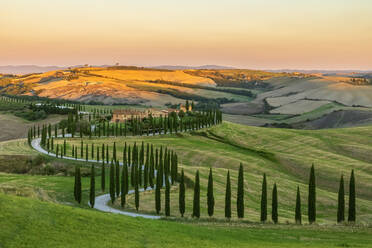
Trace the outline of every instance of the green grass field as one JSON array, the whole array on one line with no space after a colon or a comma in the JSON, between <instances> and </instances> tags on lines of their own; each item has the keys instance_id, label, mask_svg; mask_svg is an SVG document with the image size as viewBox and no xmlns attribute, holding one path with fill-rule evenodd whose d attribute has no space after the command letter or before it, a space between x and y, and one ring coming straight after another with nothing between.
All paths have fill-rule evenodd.
<instances>
[{"instance_id":1,"label":"green grass field","mask_svg":"<svg viewBox=\"0 0 372 248\"><path fill-rule=\"evenodd\" d=\"M93 210L83 209L22 197L0 194L0 243L1 247L77 247L81 248L86 247L219 247L223 246L230 247L339 247L370 247L372 240L371 229L350 227L323 227L318 225L310 226L264 225L254 224L218 223L212 224L204 223L180 223L164 220L156 221L103 213Z\"/></svg>"},{"instance_id":2,"label":"green grass field","mask_svg":"<svg viewBox=\"0 0 372 248\"><path fill-rule=\"evenodd\" d=\"M111 146L116 142L120 161L124 142L130 144L144 142L152 143L156 147L165 146L177 152L180 165L189 179L194 180L195 171L200 170L201 194L201 219L197 221L191 218L193 191L191 187L186 189L186 210L185 219L180 219L178 211L178 185L173 186L171 192L171 218L158 221L148 220L98 212L88 207L89 177L83 177L83 202L79 205L73 201L73 177L57 175L51 176L0 173L0 229L0 247L62 247L68 244L72 247L188 247L193 246L213 247L217 246L244 247L371 247L372 235L371 187L372 171L370 153L372 149L372 127L366 127L312 131L250 127L225 122L218 126L189 133L166 135L151 137L136 137L84 138L85 143L99 145L103 143ZM348 178L352 168L355 169L357 192L357 226L335 225L336 216L338 181L342 172L345 176L345 190L348 194ZM279 225L259 223L261 185L263 172L267 174L268 184L268 220L271 212L271 190L274 182L278 184L279 207ZM317 180L317 225L307 225L307 187L310 165L315 164ZM34 156L38 153L28 146L26 139L0 142L0 156L19 155ZM241 162L244 166L245 190L245 220L237 220L236 211L237 171ZM213 167L214 179L215 209L214 219L210 219L207 214L206 193L209 167ZM226 174L230 169L232 184L232 220L227 222L224 218L224 205ZM303 221L303 226L293 225L294 219L295 195L297 184L301 188ZM147 191L140 194L140 211L146 213L154 213L154 191ZM55 163L62 163L73 168L75 164L85 165L85 163L54 158L49 159ZM100 187L99 165L97 164L96 195L102 194ZM126 210L134 211L134 197L129 195ZM73 144L80 147L80 138L67 139L69 148ZM162 190L162 212L164 208L164 194ZM55 143L62 143L64 139L56 139ZM114 206L120 208L118 199Z\"/></svg>"},{"instance_id":3,"label":"green grass field","mask_svg":"<svg viewBox=\"0 0 372 248\"><path fill-rule=\"evenodd\" d=\"M251 221L258 221L259 217L262 174L266 173L268 177L268 201L271 202L271 190L275 181L278 185L279 199L279 222L293 222L296 188L299 184L302 193L303 213L306 220L307 206L306 208L308 175L311 164L315 164L317 179L318 223L335 223L336 215L338 182L341 174L345 174L346 184L346 192L348 192L348 179L351 169L355 169L357 181L357 203L358 223L372 224L372 212L370 208L372 193L368 190L371 185L372 173L369 155L372 149L372 127L313 131L255 128L225 122L221 125L189 134L182 134L153 137L110 138L100 139L86 139L85 143L99 145L103 143L110 145L116 142L120 160L124 142L130 144L144 142L150 142L157 147L165 146L178 152L180 165L184 169L187 176L193 180L196 169L201 171L201 192L202 216L206 217L206 192L208 169L212 167L214 172L216 207L215 216L222 219L224 215L224 193L227 170L231 170L233 205L235 210L235 204L237 177L237 170L240 163L244 164L246 196L245 206L247 219ZM154 212L154 197L152 191L141 196L140 209L146 212ZM172 215L177 216L177 187L172 192ZM191 215L192 199L192 189L188 189L187 194L187 215ZM80 138L68 139L69 146L73 144L80 146ZM233 218L237 214L233 210ZM55 142L63 143L62 139Z\"/></svg>"}]
</instances>

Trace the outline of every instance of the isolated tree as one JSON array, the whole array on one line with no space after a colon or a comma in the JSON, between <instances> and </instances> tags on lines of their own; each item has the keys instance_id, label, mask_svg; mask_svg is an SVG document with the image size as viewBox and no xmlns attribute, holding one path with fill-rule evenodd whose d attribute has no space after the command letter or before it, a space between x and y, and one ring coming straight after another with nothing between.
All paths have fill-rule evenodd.
<instances>
[{"instance_id":1,"label":"isolated tree","mask_svg":"<svg viewBox=\"0 0 372 248\"><path fill-rule=\"evenodd\" d=\"M166 216L170 216L170 185L169 178L165 178L165 214Z\"/></svg>"},{"instance_id":2,"label":"isolated tree","mask_svg":"<svg viewBox=\"0 0 372 248\"><path fill-rule=\"evenodd\" d=\"M195 177L194 193L193 206L193 212L192 216L198 218L200 218L200 183L199 174L199 170L197 170Z\"/></svg>"},{"instance_id":3,"label":"isolated tree","mask_svg":"<svg viewBox=\"0 0 372 248\"><path fill-rule=\"evenodd\" d=\"M214 213L214 207L215 203L214 200L213 183L213 179L212 168L210 168L208 182L207 197L208 213L209 217L212 217Z\"/></svg>"},{"instance_id":4,"label":"isolated tree","mask_svg":"<svg viewBox=\"0 0 372 248\"><path fill-rule=\"evenodd\" d=\"M184 172L182 168L180 181L179 188L179 210L182 218L184 216L185 210L185 189L184 176Z\"/></svg>"},{"instance_id":5,"label":"isolated tree","mask_svg":"<svg viewBox=\"0 0 372 248\"><path fill-rule=\"evenodd\" d=\"M352 170L350 178L349 189L349 204L348 221L351 222L355 222L356 220L356 211L355 206L356 200L355 189L355 185L354 170Z\"/></svg>"},{"instance_id":6,"label":"isolated tree","mask_svg":"<svg viewBox=\"0 0 372 248\"><path fill-rule=\"evenodd\" d=\"M274 184L272 194L272 220L276 225L278 222L278 204L277 187L275 182Z\"/></svg>"},{"instance_id":7,"label":"isolated tree","mask_svg":"<svg viewBox=\"0 0 372 248\"><path fill-rule=\"evenodd\" d=\"M231 189L230 174L228 170L227 177L226 185L225 196L225 218L230 219L231 217Z\"/></svg>"},{"instance_id":8,"label":"isolated tree","mask_svg":"<svg viewBox=\"0 0 372 248\"><path fill-rule=\"evenodd\" d=\"M115 199L115 165L113 161L112 160L110 167L110 194L111 202L114 203Z\"/></svg>"},{"instance_id":9,"label":"isolated tree","mask_svg":"<svg viewBox=\"0 0 372 248\"><path fill-rule=\"evenodd\" d=\"M237 214L238 218L244 218L244 177L243 166L241 163L240 165L238 178L238 182L237 199Z\"/></svg>"},{"instance_id":10,"label":"isolated tree","mask_svg":"<svg viewBox=\"0 0 372 248\"><path fill-rule=\"evenodd\" d=\"M341 175L339 187L338 196L338 201L337 218L337 222L340 223L344 221L345 219L345 203L344 186L344 182L343 175Z\"/></svg>"},{"instance_id":11,"label":"isolated tree","mask_svg":"<svg viewBox=\"0 0 372 248\"><path fill-rule=\"evenodd\" d=\"M300 189L298 185L297 190L296 201L295 216L295 220L296 224L301 224L302 222L301 204L301 202Z\"/></svg>"},{"instance_id":12,"label":"isolated tree","mask_svg":"<svg viewBox=\"0 0 372 248\"><path fill-rule=\"evenodd\" d=\"M91 170L90 187L90 204L91 208L93 208L95 203L95 172L94 165L91 166Z\"/></svg>"},{"instance_id":13,"label":"isolated tree","mask_svg":"<svg viewBox=\"0 0 372 248\"><path fill-rule=\"evenodd\" d=\"M315 172L314 165L312 165L310 173L309 186L308 205L308 219L310 224L314 223L316 220L316 191Z\"/></svg>"},{"instance_id":14,"label":"isolated tree","mask_svg":"<svg viewBox=\"0 0 372 248\"><path fill-rule=\"evenodd\" d=\"M265 222L267 219L267 188L266 175L264 172L262 186L261 203L261 219L260 217L261 222Z\"/></svg>"}]
</instances>

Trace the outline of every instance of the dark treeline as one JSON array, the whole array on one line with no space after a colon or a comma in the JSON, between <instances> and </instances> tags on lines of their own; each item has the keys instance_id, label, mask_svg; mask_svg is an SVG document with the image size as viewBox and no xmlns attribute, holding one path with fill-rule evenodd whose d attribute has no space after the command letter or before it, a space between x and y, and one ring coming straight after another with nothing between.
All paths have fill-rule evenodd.
<instances>
[{"instance_id":1,"label":"dark treeline","mask_svg":"<svg viewBox=\"0 0 372 248\"><path fill-rule=\"evenodd\" d=\"M190 88L194 88L207 90L221 92L230 93L238 95L246 96L255 98L256 96L255 94L250 91L246 90L238 89L225 88L211 87L199 85L196 85L181 83L169 81L160 80L157 80L153 81L148 81L152 83L166 84L184 87Z\"/></svg>"},{"instance_id":2,"label":"dark treeline","mask_svg":"<svg viewBox=\"0 0 372 248\"><path fill-rule=\"evenodd\" d=\"M59 133L64 137L68 132L73 137L79 135L81 139L86 136L92 137L113 136L120 136L124 137L129 136L135 136L163 134L169 134L181 132L192 131L222 123L222 113L217 109L213 110L197 112L196 111L184 113L184 112L177 113L173 112L166 116L162 117L162 116L155 118L150 116L147 118L132 118L127 120L123 123L114 123L104 119L97 121L93 121L97 117L94 112L93 115L88 114L88 119L84 118L83 114L79 114L78 111L68 113L68 119L62 121L58 124L54 125L54 137L57 138ZM46 139L52 137L51 126L51 124L30 128L28 134L28 140L30 144L32 139L41 136L41 145L46 146Z\"/></svg>"}]
</instances>

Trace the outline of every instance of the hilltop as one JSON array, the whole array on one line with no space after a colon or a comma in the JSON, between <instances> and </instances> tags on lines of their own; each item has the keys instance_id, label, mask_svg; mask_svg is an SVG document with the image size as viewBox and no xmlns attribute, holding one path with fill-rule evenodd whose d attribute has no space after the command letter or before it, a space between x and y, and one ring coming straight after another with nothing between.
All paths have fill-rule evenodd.
<instances>
[{"instance_id":1,"label":"hilltop","mask_svg":"<svg viewBox=\"0 0 372 248\"><path fill-rule=\"evenodd\" d=\"M253 70L223 68L215 69L211 66L207 66L203 69L170 67L148 68L129 66L113 66L109 67L82 67L56 70L40 73L35 73L23 75L0 75L0 92L12 95L26 95L83 102L93 104L132 104L155 107L163 107L183 103L187 100L197 102L197 107L214 106L220 107L228 120L251 125L282 126L300 128L309 128L338 127L370 124L372 117L372 79L369 73L328 73L276 72ZM322 117L335 122L330 125L319 124ZM336 115L335 111L344 111L342 115ZM353 123L352 117L358 119L358 123Z\"/></svg>"}]
</instances>

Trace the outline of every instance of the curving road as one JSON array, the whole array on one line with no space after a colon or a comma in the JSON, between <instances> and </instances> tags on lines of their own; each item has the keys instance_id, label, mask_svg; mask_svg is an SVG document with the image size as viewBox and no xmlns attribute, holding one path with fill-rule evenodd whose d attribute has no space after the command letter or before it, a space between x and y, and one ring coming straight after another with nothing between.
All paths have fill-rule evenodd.
<instances>
[{"instance_id":1,"label":"curving road","mask_svg":"<svg viewBox=\"0 0 372 248\"><path fill-rule=\"evenodd\" d=\"M140 217L150 219L160 219L161 217L162 216L143 214L135 213L117 209L113 208L112 207L108 205L108 203L111 199L109 194L105 194L103 195L97 196L95 199L95 203L94 208L100 211L118 214L120 214L133 217ZM55 157L57 155L54 153L49 152L42 148L40 144L41 142L41 138L37 138L32 140L31 145L34 149L41 153L46 154L46 155ZM58 158L73 160L87 162L87 160L79 158L77 159L70 157L62 156L58 156ZM98 161L96 160L88 159L88 163L89 162L93 162L97 163L102 162L102 160ZM129 189L128 194L133 194L135 190L130 190ZM138 190L143 193L144 189L144 187ZM65 135L65 137L70 137L70 135ZM146 190L152 189L149 187ZM122 165L122 162L120 162L120 165Z\"/></svg>"}]
</instances>

